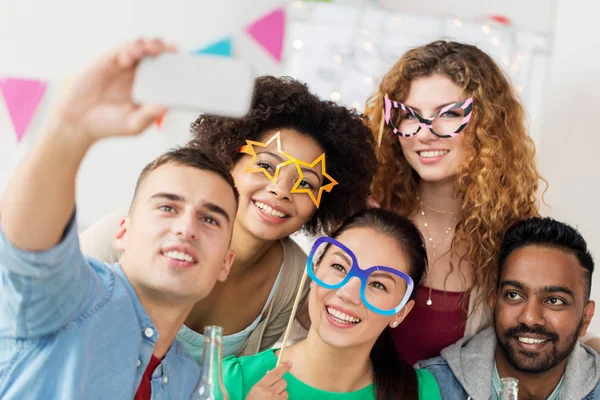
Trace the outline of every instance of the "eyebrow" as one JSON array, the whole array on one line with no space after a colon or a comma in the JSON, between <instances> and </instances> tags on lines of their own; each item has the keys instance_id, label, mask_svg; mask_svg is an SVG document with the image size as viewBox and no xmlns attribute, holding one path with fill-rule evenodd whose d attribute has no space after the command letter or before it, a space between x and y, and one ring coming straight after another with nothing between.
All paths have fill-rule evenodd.
<instances>
[{"instance_id":1,"label":"eyebrow","mask_svg":"<svg viewBox=\"0 0 600 400\"><path fill-rule=\"evenodd\" d=\"M449 105L458 103L461 101L454 101L450 102L437 106L437 108L433 108L438 111L445 107ZM411 106L407 104L406 105L415 111L421 114L422 113L420 109L416 107Z\"/></svg>"},{"instance_id":2,"label":"eyebrow","mask_svg":"<svg viewBox=\"0 0 600 400\"><path fill-rule=\"evenodd\" d=\"M159 192L150 197L150 200L159 199L164 199L176 202L185 202L186 198L178 194L163 192ZM202 206L207 209L224 217L227 222L230 222L230 218L227 212L221 207L211 202L202 202Z\"/></svg>"},{"instance_id":3,"label":"eyebrow","mask_svg":"<svg viewBox=\"0 0 600 400\"><path fill-rule=\"evenodd\" d=\"M260 151L262 152L257 152L257 154L266 154L276 159L280 162L283 162L287 160L281 155L280 154L269 151Z\"/></svg>"},{"instance_id":4,"label":"eyebrow","mask_svg":"<svg viewBox=\"0 0 600 400\"><path fill-rule=\"evenodd\" d=\"M352 261L345 252L337 251L333 253L333 255L337 255L345 259L348 263L352 265Z\"/></svg>"},{"instance_id":5,"label":"eyebrow","mask_svg":"<svg viewBox=\"0 0 600 400\"><path fill-rule=\"evenodd\" d=\"M522 290L525 290L525 286L518 281L510 280L504 280L506 281L502 281L500 285L500 288L504 288L507 286L512 286Z\"/></svg>"},{"instance_id":6,"label":"eyebrow","mask_svg":"<svg viewBox=\"0 0 600 400\"><path fill-rule=\"evenodd\" d=\"M563 286L544 286L546 287L542 288L542 293L562 293L568 295L573 298L575 298L574 292L568 288Z\"/></svg>"},{"instance_id":7,"label":"eyebrow","mask_svg":"<svg viewBox=\"0 0 600 400\"><path fill-rule=\"evenodd\" d=\"M396 278L398 278L404 281L401 277L395 274L389 272L381 271L377 271L370 274L371 277L380 277L389 279L395 282L396 282Z\"/></svg>"},{"instance_id":8,"label":"eyebrow","mask_svg":"<svg viewBox=\"0 0 600 400\"><path fill-rule=\"evenodd\" d=\"M286 161L280 154L271 152L269 151L263 151L261 152L256 153L259 154L266 154L276 159L281 163L285 161ZM317 179L320 183L321 182L321 178L318 173L317 173L313 170L302 166L301 170L305 173L310 173L314 175Z\"/></svg>"},{"instance_id":9,"label":"eyebrow","mask_svg":"<svg viewBox=\"0 0 600 400\"><path fill-rule=\"evenodd\" d=\"M321 177L313 170L308 168L302 167L301 170L306 173L310 173L314 175L319 182L320 184L321 182Z\"/></svg>"}]
</instances>

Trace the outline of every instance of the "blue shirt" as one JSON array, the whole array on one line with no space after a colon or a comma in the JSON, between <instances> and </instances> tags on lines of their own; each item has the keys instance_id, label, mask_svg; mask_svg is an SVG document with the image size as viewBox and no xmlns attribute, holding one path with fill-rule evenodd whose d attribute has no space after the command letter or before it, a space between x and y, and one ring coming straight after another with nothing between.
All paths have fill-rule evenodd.
<instances>
[{"instance_id":1,"label":"blue shirt","mask_svg":"<svg viewBox=\"0 0 600 400\"><path fill-rule=\"evenodd\" d=\"M42 253L17 250L0 231L0 398L4 400L43 399L124 399L131 400L135 395L158 338L158 332L142 306L134 290L118 264L112 267L97 260L84 257L80 250L75 220L73 216L59 245ZM199 367L179 342L175 341L153 374L151 383L153 399L189 399L199 378Z\"/></svg>"}]
</instances>

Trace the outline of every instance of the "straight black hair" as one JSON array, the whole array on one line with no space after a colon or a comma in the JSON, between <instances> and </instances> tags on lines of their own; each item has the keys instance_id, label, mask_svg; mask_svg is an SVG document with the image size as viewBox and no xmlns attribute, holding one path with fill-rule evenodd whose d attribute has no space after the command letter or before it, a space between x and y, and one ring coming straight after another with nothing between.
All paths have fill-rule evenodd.
<instances>
[{"instance_id":1,"label":"straight black hair","mask_svg":"<svg viewBox=\"0 0 600 400\"><path fill-rule=\"evenodd\" d=\"M342 226L333 233L334 238L340 236L343 232L353 228L370 228L395 240L407 258L409 269L409 275L416 286L410 298L414 300L416 289L424 278L427 265L427 254L423 238L419 230L410 220L393 212L377 208L361 210L345 221ZM372 349L370 356L374 373L374 382L377 400L419 400L419 390L416 372L414 368L401 359L396 349L388 327L382 332Z\"/></svg>"}]
</instances>

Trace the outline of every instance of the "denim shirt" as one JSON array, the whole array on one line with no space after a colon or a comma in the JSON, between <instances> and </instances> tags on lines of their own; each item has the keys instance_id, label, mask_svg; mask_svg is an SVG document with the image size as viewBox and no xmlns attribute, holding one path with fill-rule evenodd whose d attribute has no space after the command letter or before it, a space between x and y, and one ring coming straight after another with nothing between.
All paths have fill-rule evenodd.
<instances>
[{"instance_id":1,"label":"denim shirt","mask_svg":"<svg viewBox=\"0 0 600 400\"><path fill-rule=\"evenodd\" d=\"M158 332L142 306L133 288L118 263L111 267L94 259L85 259L80 250L74 216L66 230L62 241L54 248L40 252L21 251L10 244L4 234L0 231L0 398L4 400L41 399L118 399L131 400L135 395L158 338ZM199 377L199 367L179 342L174 341L161 363L154 372L151 379L152 399L189 400Z\"/></svg>"},{"instance_id":2,"label":"denim shirt","mask_svg":"<svg viewBox=\"0 0 600 400\"><path fill-rule=\"evenodd\" d=\"M430 372L435 378L442 394L442 400L479 400L469 396L452 371L446 360L441 356L430 359L421 361L416 364L414 368L423 368ZM598 382L593 390L581 399L583 400L600 400L600 382ZM498 395L496 391L492 389L489 400L499 400ZM486 385L488 382L481 382L481 385ZM490 387L492 378L490 377L489 381ZM571 398L565 397L568 400L572 400Z\"/></svg>"}]
</instances>

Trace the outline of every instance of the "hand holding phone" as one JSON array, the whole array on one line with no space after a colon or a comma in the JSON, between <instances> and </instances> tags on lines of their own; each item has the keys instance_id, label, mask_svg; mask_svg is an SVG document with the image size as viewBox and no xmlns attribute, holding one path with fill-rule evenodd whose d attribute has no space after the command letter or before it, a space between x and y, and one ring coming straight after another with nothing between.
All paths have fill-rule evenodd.
<instances>
[{"instance_id":1,"label":"hand holding phone","mask_svg":"<svg viewBox=\"0 0 600 400\"><path fill-rule=\"evenodd\" d=\"M179 53L165 53L158 56L144 58L139 65L135 77L132 94L133 100L138 104L155 104L169 108L213 114L231 117L242 117L249 111L251 104L255 75L253 70L249 64L235 59L216 56Z\"/></svg>"}]
</instances>

